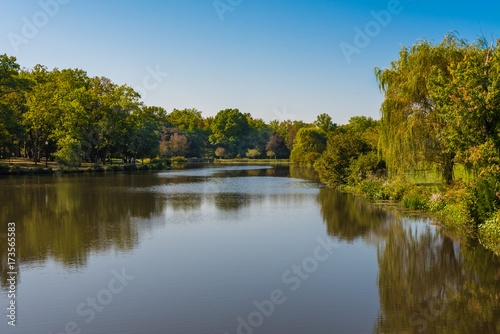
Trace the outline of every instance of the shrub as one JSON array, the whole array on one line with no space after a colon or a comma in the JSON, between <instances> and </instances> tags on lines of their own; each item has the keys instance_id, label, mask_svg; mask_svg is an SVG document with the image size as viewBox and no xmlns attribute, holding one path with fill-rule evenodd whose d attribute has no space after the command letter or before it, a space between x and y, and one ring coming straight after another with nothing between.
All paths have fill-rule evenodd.
<instances>
[{"instance_id":1,"label":"shrub","mask_svg":"<svg viewBox=\"0 0 500 334\"><path fill-rule=\"evenodd\" d=\"M401 205L405 208L415 210L425 210L428 206L428 197L424 189L416 187L410 190L409 192L404 195L401 201Z\"/></svg>"},{"instance_id":2,"label":"shrub","mask_svg":"<svg viewBox=\"0 0 500 334\"><path fill-rule=\"evenodd\" d=\"M92 165L91 170L95 172L103 172L106 170L99 164L97 163Z\"/></svg>"},{"instance_id":3,"label":"shrub","mask_svg":"<svg viewBox=\"0 0 500 334\"><path fill-rule=\"evenodd\" d=\"M493 251L498 255L500 255L500 210L494 213L491 218L486 221L486 222L479 227L479 239L481 243L484 247L489 249Z\"/></svg>"},{"instance_id":4,"label":"shrub","mask_svg":"<svg viewBox=\"0 0 500 334\"><path fill-rule=\"evenodd\" d=\"M486 176L478 179L467 188L462 203L462 210L467 224L477 226L487 221L500 206L500 183L497 176Z\"/></svg>"},{"instance_id":5,"label":"shrub","mask_svg":"<svg viewBox=\"0 0 500 334\"><path fill-rule=\"evenodd\" d=\"M369 177L361 181L356 188L360 192L366 195L371 198L384 200L389 199L389 196L384 192L383 183L381 179L374 177Z\"/></svg>"},{"instance_id":6,"label":"shrub","mask_svg":"<svg viewBox=\"0 0 500 334\"><path fill-rule=\"evenodd\" d=\"M10 167L10 173L15 174L23 174L25 171L19 166L15 165L15 166Z\"/></svg>"},{"instance_id":7,"label":"shrub","mask_svg":"<svg viewBox=\"0 0 500 334\"><path fill-rule=\"evenodd\" d=\"M123 167L122 167L118 165L110 165L112 166L107 166L105 170L108 172L108 171L112 172L110 171L114 172L118 171L123 170Z\"/></svg>"},{"instance_id":8,"label":"shrub","mask_svg":"<svg viewBox=\"0 0 500 334\"><path fill-rule=\"evenodd\" d=\"M354 185L361 181L365 179L371 174L375 174L379 171L385 169L385 162L379 159L378 154L374 151L369 151L371 152L364 153L360 155L355 159L352 160L350 165L348 169L349 172L348 183Z\"/></svg>"},{"instance_id":9,"label":"shrub","mask_svg":"<svg viewBox=\"0 0 500 334\"><path fill-rule=\"evenodd\" d=\"M56 158L57 158L59 163L65 166L70 167L78 167L81 165L82 157L81 159L82 151L81 145L79 141L70 137L65 137L58 141L58 146L60 147L59 151L55 153Z\"/></svg>"},{"instance_id":10,"label":"shrub","mask_svg":"<svg viewBox=\"0 0 500 334\"><path fill-rule=\"evenodd\" d=\"M327 147L320 159L317 160L314 166L320 177L320 180L330 185L334 185L336 186L347 183L350 172L350 165L358 156L371 150L369 146L361 137L351 134L338 134L333 136L328 140Z\"/></svg>"},{"instance_id":11,"label":"shrub","mask_svg":"<svg viewBox=\"0 0 500 334\"><path fill-rule=\"evenodd\" d=\"M172 162L178 162L176 163L182 162L186 162L189 160L187 159L186 158L181 156L177 156L177 157L171 159Z\"/></svg>"},{"instance_id":12,"label":"shrub","mask_svg":"<svg viewBox=\"0 0 500 334\"><path fill-rule=\"evenodd\" d=\"M8 174L10 170L10 166L7 164L0 164L0 174Z\"/></svg>"},{"instance_id":13,"label":"shrub","mask_svg":"<svg viewBox=\"0 0 500 334\"><path fill-rule=\"evenodd\" d=\"M446 207L446 202L442 193L438 192L432 194L428 202L428 206L429 210L433 212L437 212L442 210Z\"/></svg>"}]
</instances>

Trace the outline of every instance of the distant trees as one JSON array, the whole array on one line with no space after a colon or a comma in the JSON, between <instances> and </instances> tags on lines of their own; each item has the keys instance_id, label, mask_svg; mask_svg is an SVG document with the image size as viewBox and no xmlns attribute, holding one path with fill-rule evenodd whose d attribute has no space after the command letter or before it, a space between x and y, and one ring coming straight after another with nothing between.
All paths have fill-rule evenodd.
<instances>
[{"instance_id":1,"label":"distant trees","mask_svg":"<svg viewBox=\"0 0 500 334\"><path fill-rule=\"evenodd\" d=\"M256 158L256 157L260 156L261 153L260 153L258 149L248 149L248 152L247 150L246 156L252 159L252 158Z\"/></svg>"},{"instance_id":2,"label":"distant trees","mask_svg":"<svg viewBox=\"0 0 500 334\"><path fill-rule=\"evenodd\" d=\"M163 135L160 144L160 151L162 156L170 157L181 156L185 156L190 146L190 143L187 138L185 134L180 134L176 132L167 139Z\"/></svg>"},{"instance_id":3,"label":"distant trees","mask_svg":"<svg viewBox=\"0 0 500 334\"><path fill-rule=\"evenodd\" d=\"M215 155L219 158L223 158L225 155L225 148L221 147L218 147L215 151Z\"/></svg>"}]
</instances>

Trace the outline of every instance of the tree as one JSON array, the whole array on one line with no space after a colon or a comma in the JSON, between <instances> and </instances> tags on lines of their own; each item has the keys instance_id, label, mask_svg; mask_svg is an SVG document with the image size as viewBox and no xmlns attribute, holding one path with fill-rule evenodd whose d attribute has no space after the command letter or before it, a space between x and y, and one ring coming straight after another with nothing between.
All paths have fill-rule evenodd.
<instances>
[{"instance_id":1,"label":"tree","mask_svg":"<svg viewBox=\"0 0 500 334\"><path fill-rule=\"evenodd\" d=\"M283 139L283 138L278 135L274 135L272 136L271 136L265 148L266 151L272 151L279 158L288 158L290 154L290 152L287 147Z\"/></svg>"},{"instance_id":2,"label":"tree","mask_svg":"<svg viewBox=\"0 0 500 334\"><path fill-rule=\"evenodd\" d=\"M247 116L243 114L237 109L226 109L220 111L215 117L211 125L212 135L210 135L209 140L212 145L225 147L229 154L234 155L236 154L238 145L239 145L241 140L248 134L250 128L249 127Z\"/></svg>"},{"instance_id":3,"label":"tree","mask_svg":"<svg viewBox=\"0 0 500 334\"><path fill-rule=\"evenodd\" d=\"M331 185L339 185L347 183L351 165L353 161L357 159L360 155L371 151L370 147L359 135L341 133L333 136L328 140L327 147L322 155L313 166L318 173L321 181Z\"/></svg>"},{"instance_id":4,"label":"tree","mask_svg":"<svg viewBox=\"0 0 500 334\"><path fill-rule=\"evenodd\" d=\"M0 157L10 156L15 150L15 146L24 138L24 129L21 117L25 103L24 98L24 92L28 87L27 82L20 77L20 67L16 62L16 58L8 56L5 54L0 56Z\"/></svg>"},{"instance_id":5,"label":"tree","mask_svg":"<svg viewBox=\"0 0 500 334\"><path fill-rule=\"evenodd\" d=\"M252 159L252 158L256 158L256 157L260 156L261 153L260 153L258 149L248 149L248 152L247 150L246 156Z\"/></svg>"},{"instance_id":6,"label":"tree","mask_svg":"<svg viewBox=\"0 0 500 334\"><path fill-rule=\"evenodd\" d=\"M295 164L313 165L316 160L321 156L326 147L327 139L326 133L322 130L318 128L302 128L298 133L295 139L294 145L290 157L290 161Z\"/></svg>"},{"instance_id":7,"label":"tree","mask_svg":"<svg viewBox=\"0 0 500 334\"><path fill-rule=\"evenodd\" d=\"M222 158L225 156L225 148L221 147L218 147L215 151L215 155L221 159Z\"/></svg>"},{"instance_id":8,"label":"tree","mask_svg":"<svg viewBox=\"0 0 500 334\"><path fill-rule=\"evenodd\" d=\"M269 149L266 153L267 156L271 159L272 157L276 157L276 156L275 152L274 152L270 150Z\"/></svg>"},{"instance_id":9,"label":"tree","mask_svg":"<svg viewBox=\"0 0 500 334\"><path fill-rule=\"evenodd\" d=\"M443 118L448 125L441 135L452 151L457 153L457 160L478 172L491 169L494 161L493 156L498 157L500 152L500 116L498 112L500 108L500 39L496 45L492 44L490 48L484 39L480 39L475 43L466 47L465 54L461 62L450 67L448 75L439 72L430 78L429 82L431 98L443 113Z\"/></svg>"},{"instance_id":10,"label":"tree","mask_svg":"<svg viewBox=\"0 0 500 334\"><path fill-rule=\"evenodd\" d=\"M319 115L318 114L315 124L318 128L322 129L325 133L328 133L333 131L337 128L337 124L332 122L332 119L328 114L324 113Z\"/></svg>"},{"instance_id":11,"label":"tree","mask_svg":"<svg viewBox=\"0 0 500 334\"><path fill-rule=\"evenodd\" d=\"M56 81L54 79L54 73L48 71L46 67L37 64L32 71L23 73L30 81L31 89L26 92L26 105L27 109L23 115L23 122L28 130L32 145L33 160L36 165L40 158L40 151L43 143L54 138L54 125L57 119L60 114L59 110L59 106L56 99L57 95L53 94L57 91Z\"/></svg>"},{"instance_id":12,"label":"tree","mask_svg":"<svg viewBox=\"0 0 500 334\"><path fill-rule=\"evenodd\" d=\"M132 132L130 137L129 146L130 153L134 156L134 160L138 157L144 159L144 157L153 157L158 155L159 151L161 115L156 114L157 109L145 108L134 110L134 111L130 117L131 127Z\"/></svg>"},{"instance_id":13,"label":"tree","mask_svg":"<svg viewBox=\"0 0 500 334\"><path fill-rule=\"evenodd\" d=\"M449 77L449 70L464 58L465 42L457 39L453 35L449 35L437 46L428 41L422 41L410 48L403 47L397 61L392 61L390 69L375 69L375 74L381 90L385 96L381 111L381 145L389 167L394 173L403 172L415 167L420 163L435 164L441 168L443 178L448 182L452 180L455 154L449 147L441 134L448 125L441 110L432 99L430 93L429 78L438 73L442 76Z\"/></svg>"},{"instance_id":14,"label":"tree","mask_svg":"<svg viewBox=\"0 0 500 334\"><path fill-rule=\"evenodd\" d=\"M167 140L162 139L160 146L161 155L170 157L181 156L185 156L189 148L190 144L185 134L180 134L176 132Z\"/></svg>"}]
</instances>

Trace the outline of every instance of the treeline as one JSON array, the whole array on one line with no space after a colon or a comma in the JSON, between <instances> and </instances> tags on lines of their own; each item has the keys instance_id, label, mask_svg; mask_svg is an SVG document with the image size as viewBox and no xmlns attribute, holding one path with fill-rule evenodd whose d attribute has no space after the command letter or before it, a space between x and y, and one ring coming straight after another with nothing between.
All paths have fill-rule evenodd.
<instances>
[{"instance_id":1,"label":"treeline","mask_svg":"<svg viewBox=\"0 0 500 334\"><path fill-rule=\"evenodd\" d=\"M335 186L347 187L375 199L392 199L401 201L403 206L413 209L425 209L437 212L456 227L464 230L469 235L477 236L484 245L500 254L500 40L489 45L484 38L471 43L450 34L439 44L424 40L410 47L403 47L397 60L392 62L390 68L375 68L375 75L385 98L381 108L381 120L373 129L347 135L341 134L331 135L327 142L315 147L304 147L315 152L315 167L323 181ZM444 183L435 183L422 187L409 182L410 177L416 178L423 173L440 175Z\"/></svg>"},{"instance_id":2,"label":"treeline","mask_svg":"<svg viewBox=\"0 0 500 334\"><path fill-rule=\"evenodd\" d=\"M237 109L222 110L214 117L203 117L202 112L195 109L174 110L169 113L161 107L146 106L141 102L139 94L127 85L118 85L104 77L90 77L85 71L77 69L50 70L40 64L31 69L22 69L14 57L3 55L0 59L0 157L5 159L9 157L28 157L36 162L44 158L57 161L65 166L78 167L83 161L106 164L117 158L130 162L138 159L162 157L233 158L271 158L288 159L294 148L295 139L302 129L319 127L326 131L337 126L331 122L331 117L325 114L318 116L317 122L310 124L300 121L283 120L267 123ZM309 139L305 137L300 142Z\"/></svg>"}]
</instances>

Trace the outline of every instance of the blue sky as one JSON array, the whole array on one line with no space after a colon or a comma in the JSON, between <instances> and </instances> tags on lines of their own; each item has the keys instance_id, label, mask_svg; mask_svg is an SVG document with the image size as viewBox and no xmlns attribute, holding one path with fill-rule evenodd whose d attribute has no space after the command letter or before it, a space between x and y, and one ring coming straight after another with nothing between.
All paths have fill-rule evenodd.
<instances>
[{"instance_id":1,"label":"blue sky","mask_svg":"<svg viewBox=\"0 0 500 334\"><path fill-rule=\"evenodd\" d=\"M462 37L471 41L484 34L489 40L500 38L499 2L475 3L460 1L393 0L387 1L282 0L145 0L141 1L123 0L0 0L0 53L16 56L21 66L30 68L39 63L51 68L82 68L92 76L106 76L118 84L128 84L142 92L145 104L161 106L170 111L174 108L198 108L206 116L213 116L221 109L238 108L266 121L289 118L311 122L321 113L329 113L338 124L346 123L351 116L364 115L379 119L379 109L383 98L379 92L373 73L373 66L385 67L397 58L401 45L411 45L421 38L440 41L447 32L454 30ZM340 46L350 45L357 48L348 61ZM367 27L370 37L355 41L357 29L366 32ZM390 14L381 16L383 24L376 22L372 12Z\"/></svg>"}]
</instances>

